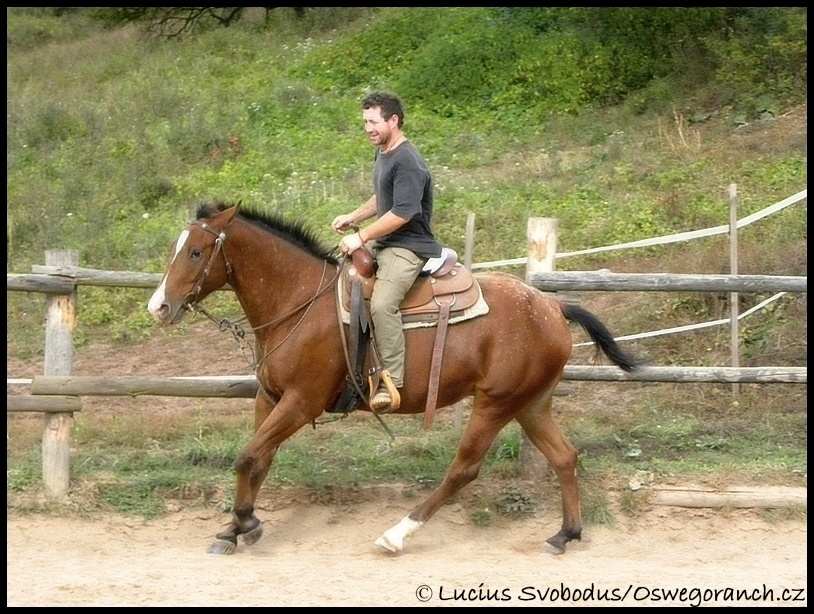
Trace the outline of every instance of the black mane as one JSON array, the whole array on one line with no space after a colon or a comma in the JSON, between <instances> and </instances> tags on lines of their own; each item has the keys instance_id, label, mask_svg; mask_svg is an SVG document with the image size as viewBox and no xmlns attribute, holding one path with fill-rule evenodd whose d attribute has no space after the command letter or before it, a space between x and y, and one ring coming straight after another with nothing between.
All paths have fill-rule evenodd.
<instances>
[{"instance_id":1,"label":"black mane","mask_svg":"<svg viewBox=\"0 0 814 614\"><path fill-rule=\"evenodd\" d=\"M334 253L336 248L324 246L314 231L306 228L302 220L286 220L280 214L262 212L241 205L238 216L310 253L320 259L329 261L334 264L338 264L338 260ZM204 218L208 219L220 212L233 206L235 203L227 203L218 201L199 204L196 214L196 219Z\"/></svg>"}]
</instances>

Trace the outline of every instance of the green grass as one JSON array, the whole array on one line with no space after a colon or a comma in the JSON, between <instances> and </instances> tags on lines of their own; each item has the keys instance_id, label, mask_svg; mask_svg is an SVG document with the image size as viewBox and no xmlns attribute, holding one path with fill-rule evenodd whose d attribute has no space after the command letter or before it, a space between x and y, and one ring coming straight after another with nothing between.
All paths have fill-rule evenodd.
<instances>
[{"instance_id":1,"label":"green grass","mask_svg":"<svg viewBox=\"0 0 814 614\"><path fill-rule=\"evenodd\" d=\"M694 411L687 409L672 411L664 408L677 399L663 397L664 406L657 408L645 406L621 419L616 415L612 419L600 412L593 412L580 416L578 424L565 423L575 431L574 442L581 452L583 466L590 471L612 471L616 473L647 471L666 476L683 475L712 476L719 473L738 472L756 477L805 472L807 461L806 415L799 407L788 412L759 414L759 408L748 406L760 400L762 392L755 395L743 394L739 405L731 411L718 415L702 404Z\"/></svg>"},{"instance_id":2,"label":"green grass","mask_svg":"<svg viewBox=\"0 0 814 614\"><path fill-rule=\"evenodd\" d=\"M267 29L253 21L203 32L186 40L145 42L135 27L106 28L83 13L8 8L9 62L7 219L9 271L26 272L42 261L45 249L77 249L81 266L106 270L162 271L168 248L200 199L229 199L305 219L328 243L337 241L329 220L369 198L371 149L360 126L358 101L365 88L401 86L408 105L407 132L426 156L436 182L435 234L462 254L467 213L476 213L476 262L525 256L526 221L532 215L559 219L561 251L600 246L723 223L728 219L726 185L737 181L743 216L802 189L806 184L806 138L796 130L756 140L755 133L782 129L785 120L764 121L753 111L736 108L740 99L772 99L776 117L806 103L806 91L789 92L774 81L795 82L788 74L805 66L805 53L796 60L805 12L788 8L773 16L781 44L772 49L789 57L744 56L745 42L734 39L691 67L680 61L670 74L644 83L617 105L600 104L575 92L593 70L607 69L591 51L586 62L572 55L537 87L547 58L522 55L562 41L530 33L523 13L486 9L315 9L300 23L286 10L274 10ZM143 309L143 292L84 289L78 331L107 324L114 339L126 341L150 336ZM780 222L765 221L754 243L799 241L806 220L800 206ZM17 321L33 311L27 293L11 293L7 313ZM42 351L21 329L8 331L20 355ZM629 85L612 81L630 75L620 69L594 82L623 93ZM744 61L743 76L723 70L714 79L712 67ZM416 19L443 37L415 37ZM393 57L380 40L403 40L402 53ZM633 75L657 56L633 62ZM579 18L575 9L566 9L557 19ZM703 11L692 15L706 25L711 17ZM727 78L743 84L746 93L733 89ZM767 83L753 83L769 66ZM733 122L745 112L748 125Z\"/></svg>"}]
</instances>

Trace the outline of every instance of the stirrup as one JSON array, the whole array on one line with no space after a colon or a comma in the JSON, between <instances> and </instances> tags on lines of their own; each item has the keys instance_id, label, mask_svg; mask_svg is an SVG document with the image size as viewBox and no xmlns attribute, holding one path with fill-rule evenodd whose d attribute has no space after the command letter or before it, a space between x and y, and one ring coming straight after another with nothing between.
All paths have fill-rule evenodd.
<instances>
[{"instance_id":1,"label":"stirrup","mask_svg":"<svg viewBox=\"0 0 814 614\"><path fill-rule=\"evenodd\" d=\"M381 380L377 389L370 399L370 407L375 412L384 412L397 410L400 406L400 395L397 388L393 383L389 370L382 370L380 373ZM370 389L373 390L373 379L371 376L370 381Z\"/></svg>"}]
</instances>

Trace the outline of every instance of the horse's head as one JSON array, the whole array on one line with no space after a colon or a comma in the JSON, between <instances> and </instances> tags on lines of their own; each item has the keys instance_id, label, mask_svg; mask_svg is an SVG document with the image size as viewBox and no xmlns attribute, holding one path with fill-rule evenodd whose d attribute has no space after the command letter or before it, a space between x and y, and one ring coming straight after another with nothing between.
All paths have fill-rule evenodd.
<instances>
[{"instance_id":1,"label":"horse's head","mask_svg":"<svg viewBox=\"0 0 814 614\"><path fill-rule=\"evenodd\" d=\"M157 321L166 324L175 324L181 320L189 308L228 282L230 266L222 248L227 238L226 229L238 213L239 204L221 211L210 209L187 226L173 245L171 261L160 284L149 300L148 309Z\"/></svg>"}]
</instances>

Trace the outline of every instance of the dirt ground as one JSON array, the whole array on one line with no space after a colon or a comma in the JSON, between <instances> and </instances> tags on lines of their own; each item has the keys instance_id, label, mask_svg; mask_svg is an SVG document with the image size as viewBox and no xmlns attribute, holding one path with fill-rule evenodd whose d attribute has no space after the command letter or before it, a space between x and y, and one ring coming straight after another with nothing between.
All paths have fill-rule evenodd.
<instances>
[{"instance_id":1,"label":"dirt ground","mask_svg":"<svg viewBox=\"0 0 814 614\"><path fill-rule=\"evenodd\" d=\"M503 521L486 528L474 525L456 504L447 506L406 542L404 551L396 556L376 547L373 540L407 513L414 503L382 488L345 504L322 505L295 498L282 507L261 505L258 514L264 521L265 537L250 547L240 543L236 552L228 556L205 553L215 533L228 516L181 510L161 520L145 522L113 517L57 517L12 515L7 518L7 606L409 606L428 605L527 606L681 606L696 605L807 606L807 529L804 521L768 522L752 511L729 512L659 508L645 516L610 527L588 527L581 542L572 543L562 556L543 552L542 542L559 528L556 515Z\"/></svg>"},{"instance_id":2,"label":"dirt ground","mask_svg":"<svg viewBox=\"0 0 814 614\"><path fill-rule=\"evenodd\" d=\"M188 508L183 502L172 502L172 513L159 520L147 521L97 514L67 516L23 513L7 501L7 606L414 606L542 606L674 606L703 605L807 606L807 526L804 519L752 510L724 510L653 507L633 519L619 513L616 526L587 526L581 542L573 542L563 556L543 551L544 540L558 531L561 517L555 504L531 517L499 518L490 526L477 526L459 502L447 505L395 555L375 547L374 540L406 515L417 502L395 485L353 491L325 502L314 502L307 492L291 488L263 488L257 512L266 527L263 539L249 547L241 542L233 555L210 555L206 551L214 536L230 518L220 511ZM241 356L227 336L211 336L207 353L185 346L175 337L171 343L159 337L133 352L100 345L77 350L74 374L110 374L233 375L241 373ZM7 377L30 377L42 373L42 364L7 359ZM88 410L104 411L104 400L88 399ZM155 399L150 411L161 411L160 399ZM144 403L144 399L121 399L122 403Z\"/></svg>"}]
</instances>

